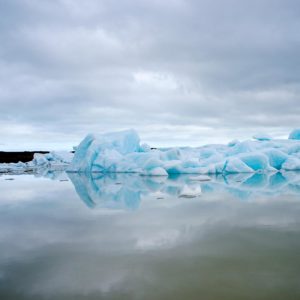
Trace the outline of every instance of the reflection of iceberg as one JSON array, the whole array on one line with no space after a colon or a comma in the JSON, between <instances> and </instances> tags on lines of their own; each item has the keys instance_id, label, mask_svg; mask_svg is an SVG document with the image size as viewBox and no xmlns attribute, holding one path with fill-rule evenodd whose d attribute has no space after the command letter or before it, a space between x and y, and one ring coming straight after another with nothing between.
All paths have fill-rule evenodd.
<instances>
[{"instance_id":1,"label":"reflection of iceberg","mask_svg":"<svg viewBox=\"0 0 300 300\"><path fill-rule=\"evenodd\" d=\"M137 209L143 197L149 196L157 199L169 197L170 198L195 198L201 194L205 196L222 194L223 195L229 194L238 199L256 199L256 197L264 195L273 196L288 194L300 194L300 173L293 172L262 174L236 174L213 176L210 181L195 181L192 176L186 175L180 175L165 177L150 177L140 176L136 174L104 174L92 173L88 175L81 173L67 173L81 199L91 208L100 207L122 209Z\"/></svg>"},{"instance_id":2,"label":"reflection of iceberg","mask_svg":"<svg viewBox=\"0 0 300 300\"><path fill-rule=\"evenodd\" d=\"M150 177L140 176L136 174L103 174L93 173L89 175L81 173L68 173L68 175L75 187L77 193L86 204L88 206L92 208L96 207L101 207L123 209L137 209L143 196L152 195L155 197L160 198L166 196L166 195L174 197L197 197L201 191L201 187L197 181L197 183L190 181L187 176L161 177Z\"/></svg>"},{"instance_id":3,"label":"reflection of iceberg","mask_svg":"<svg viewBox=\"0 0 300 300\"><path fill-rule=\"evenodd\" d=\"M75 187L76 191L80 197L88 206L92 208L96 206L111 208L121 208L136 209L139 205L141 200L141 196L157 192L163 190L164 184L164 178L150 178L132 174L106 174L94 173L89 175L80 173L68 173L68 175Z\"/></svg>"},{"instance_id":4,"label":"reflection of iceberg","mask_svg":"<svg viewBox=\"0 0 300 300\"><path fill-rule=\"evenodd\" d=\"M292 194L300 194L300 172L284 172L286 173L276 172L278 173L258 174L229 174L226 176L217 176L215 181L207 183L203 183L202 188L204 193L229 193L240 199L254 199L257 197L265 195L274 196Z\"/></svg>"},{"instance_id":5,"label":"reflection of iceberg","mask_svg":"<svg viewBox=\"0 0 300 300\"><path fill-rule=\"evenodd\" d=\"M44 168L36 169L34 173L33 173L35 177L42 177L47 178L53 180L60 180L64 181L68 179L68 177L65 171L66 167L65 168L57 169L48 168Z\"/></svg>"},{"instance_id":6,"label":"reflection of iceberg","mask_svg":"<svg viewBox=\"0 0 300 300\"><path fill-rule=\"evenodd\" d=\"M80 197L86 204L88 206L92 208L96 206L111 208L127 208L134 209L138 207L141 200L140 195L142 192L142 187L135 186L135 182L140 183L132 178L127 178L126 181L124 177L120 178L112 174L104 176L97 174L92 174L92 176L87 176L83 174L79 174L69 173L69 177L73 183L75 187L76 191Z\"/></svg>"}]
</instances>

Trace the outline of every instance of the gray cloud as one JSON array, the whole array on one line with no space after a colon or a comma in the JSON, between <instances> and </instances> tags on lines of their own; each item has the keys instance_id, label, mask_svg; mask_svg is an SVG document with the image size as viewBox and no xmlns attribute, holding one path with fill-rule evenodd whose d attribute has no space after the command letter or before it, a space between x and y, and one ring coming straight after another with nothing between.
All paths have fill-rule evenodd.
<instances>
[{"instance_id":1,"label":"gray cloud","mask_svg":"<svg viewBox=\"0 0 300 300\"><path fill-rule=\"evenodd\" d=\"M77 1L59 0L53 1L13 0L0 2L0 112L1 126L0 133L6 148L28 147L68 147L79 142L87 132L98 132L133 127L139 131L143 139L153 144L202 144L208 142L222 142L232 138L247 138L257 131L266 131L279 137L286 135L291 128L299 126L299 117L300 63L299 2L291 0L239 1L235 0L217 1L172 0L165 3L133 0L117 1Z\"/></svg>"}]
</instances>

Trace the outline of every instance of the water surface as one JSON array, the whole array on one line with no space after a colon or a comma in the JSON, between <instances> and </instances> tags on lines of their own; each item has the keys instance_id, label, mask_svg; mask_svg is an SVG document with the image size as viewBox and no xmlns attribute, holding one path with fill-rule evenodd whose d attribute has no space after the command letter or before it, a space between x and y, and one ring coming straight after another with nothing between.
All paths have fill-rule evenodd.
<instances>
[{"instance_id":1,"label":"water surface","mask_svg":"<svg viewBox=\"0 0 300 300\"><path fill-rule=\"evenodd\" d=\"M210 181L200 181L194 176L175 176L167 178L144 177L135 175L106 175L94 174L90 176L50 172L46 172L42 178L32 175L0 176L0 252L0 299L198 299L300 299L300 175L296 173L254 174L211 177Z\"/></svg>"}]
</instances>

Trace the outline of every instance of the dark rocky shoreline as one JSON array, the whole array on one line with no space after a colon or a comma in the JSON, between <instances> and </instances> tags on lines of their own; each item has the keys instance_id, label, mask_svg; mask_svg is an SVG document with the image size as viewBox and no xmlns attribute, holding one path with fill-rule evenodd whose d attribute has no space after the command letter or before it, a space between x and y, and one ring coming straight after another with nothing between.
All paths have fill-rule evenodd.
<instances>
[{"instance_id":1,"label":"dark rocky shoreline","mask_svg":"<svg viewBox=\"0 0 300 300\"><path fill-rule=\"evenodd\" d=\"M23 162L27 162L33 160L33 158L35 153L39 153L44 154L49 153L49 151L32 151L14 152L8 152L0 151L0 163L16 163L20 161Z\"/></svg>"}]
</instances>

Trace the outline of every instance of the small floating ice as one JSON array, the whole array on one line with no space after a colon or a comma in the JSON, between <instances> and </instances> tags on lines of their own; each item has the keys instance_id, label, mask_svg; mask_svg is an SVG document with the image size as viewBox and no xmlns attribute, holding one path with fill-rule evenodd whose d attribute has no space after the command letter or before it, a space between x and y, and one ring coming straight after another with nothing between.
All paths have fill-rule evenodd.
<instances>
[{"instance_id":1,"label":"small floating ice","mask_svg":"<svg viewBox=\"0 0 300 300\"><path fill-rule=\"evenodd\" d=\"M189 180L194 181L204 181L202 182L207 181L211 181L211 177L204 175L200 175L198 176L194 176L189 178Z\"/></svg>"},{"instance_id":2,"label":"small floating ice","mask_svg":"<svg viewBox=\"0 0 300 300\"><path fill-rule=\"evenodd\" d=\"M194 198L200 196L202 192L201 187L200 185L192 186L184 185L179 195L179 198Z\"/></svg>"}]
</instances>

